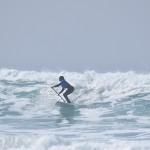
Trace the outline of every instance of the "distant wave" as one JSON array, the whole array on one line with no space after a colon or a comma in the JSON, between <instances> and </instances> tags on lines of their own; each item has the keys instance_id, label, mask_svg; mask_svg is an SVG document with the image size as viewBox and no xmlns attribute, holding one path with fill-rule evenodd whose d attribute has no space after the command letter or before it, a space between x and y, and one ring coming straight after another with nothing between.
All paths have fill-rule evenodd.
<instances>
[{"instance_id":1,"label":"distant wave","mask_svg":"<svg viewBox=\"0 0 150 150\"><path fill-rule=\"evenodd\" d=\"M83 73L73 72L68 72L64 71L60 72L51 72L45 71L47 72L41 71L43 72L31 71L22 71L10 69L1 69L0 72L0 80L17 81L34 81L43 82L48 85L51 86L59 82L57 78L61 75L65 76L66 80L75 86L77 95L83 95L85 99L91 99L89 98L96 99L97 99L105 97L117 98L125 96L133 95L141 93L149 93L150 91L150 74L141 74L133 72L132 71L124 73L118 72L98 73L94 71L87 71Z\"/></svg>"}]
</instances>

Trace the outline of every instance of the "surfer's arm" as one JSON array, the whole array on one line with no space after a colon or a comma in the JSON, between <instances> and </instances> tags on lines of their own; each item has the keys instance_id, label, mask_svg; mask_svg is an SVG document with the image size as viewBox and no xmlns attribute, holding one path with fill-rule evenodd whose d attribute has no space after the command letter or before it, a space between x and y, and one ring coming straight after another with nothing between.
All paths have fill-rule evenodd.
<instances>
[{"instance_id":1,"label":"surfer's arm","mask_svg":"<svg viewBox=\"0 0 150 150\"><path fill-rule=\"evenodd\" d=\"M52 88L60 86L61 84L60 83L56 85L52 87Z\"/></svg>"}]
</instances>

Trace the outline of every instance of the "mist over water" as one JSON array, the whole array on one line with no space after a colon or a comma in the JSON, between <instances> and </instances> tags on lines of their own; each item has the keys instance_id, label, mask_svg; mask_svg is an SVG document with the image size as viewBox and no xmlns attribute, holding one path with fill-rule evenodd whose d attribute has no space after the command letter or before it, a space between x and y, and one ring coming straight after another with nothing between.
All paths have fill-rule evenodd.
<instances>
[{"instance_id":1,"label":"mist over water","mask_svg":"<svg viewBox=\"0 0 150 150\"><path fill-rule=\"evenodd\" d=\"M57 149L76 150L74 149L83 150L130 150L146 150L150 149L149 140L150 142L150 74L143 74L132 72L121 73L121 72L98 73L94 71L87 71L83 73L71 72L49 72L23 71L7 69L0 69L0 127L0 150L53 150ZM75 109L73 109L62 107L58 107L54 104L61 100L50 87L60 82L58 80L60 74L64 76L68 82L74 86L75 90L73 94L69 95L70 101L74 101ZM62 88L55 88L58 91Z\"/></svg>"}]
</instances>

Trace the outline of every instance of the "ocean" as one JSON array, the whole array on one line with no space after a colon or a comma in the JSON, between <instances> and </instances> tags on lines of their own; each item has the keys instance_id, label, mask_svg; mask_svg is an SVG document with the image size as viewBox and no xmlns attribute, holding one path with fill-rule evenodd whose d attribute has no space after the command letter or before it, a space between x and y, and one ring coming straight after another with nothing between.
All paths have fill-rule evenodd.
<instances>
[{"instance_id":1,"label":"ocean","mask_svg":"<svg viewBox=\"0 0 150 150\"><path fill-rule=\"evenodd\" d=\"M128 72L116 72L100 73L93 71L86 71L82 73L76 72L71 72L63 71L59 72L41 71L22 71L10 69L1 69L0 72L0 150L150 150L150 74L146 73L137 73L132 71ZM69 97L71 101L74 101L75 108L71 109L66 107L59 107L54 104L58 101L63 101L50 87L59 83L58 79L60 75L63 75L69 83L75 87L75 91ZM59 92L62 88L54 88Z\"/></svg>"}]
</instances>

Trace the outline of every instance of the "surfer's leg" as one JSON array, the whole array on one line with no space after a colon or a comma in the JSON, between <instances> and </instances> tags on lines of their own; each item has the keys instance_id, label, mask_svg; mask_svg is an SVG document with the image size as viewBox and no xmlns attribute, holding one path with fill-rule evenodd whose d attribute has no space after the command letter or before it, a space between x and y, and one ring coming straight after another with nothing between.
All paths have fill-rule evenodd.
<instances>
[{"instance_id":1,"label":"surfer's leg","mask_svg":"<svg viewBox=\"0 0 150 150\"><path fill-rule=\"evenodd\" d=\"M71 102L68 97L68 95L72 93L74 90L74 88L71 88L69 89L63 94L67 102L67 103L71 103Z\"/></svg>"},{"instance_id":2,"label":"surfer's leg","mask_svg":"<svg viewBox=\"0 0 150 150\"><path fill-rule=\"evenodd\" d=\"M63 94L67 102L67 103L71 103L71 102L68 97L66 93L66 92Z\"/></svg>"}]
</instances>

